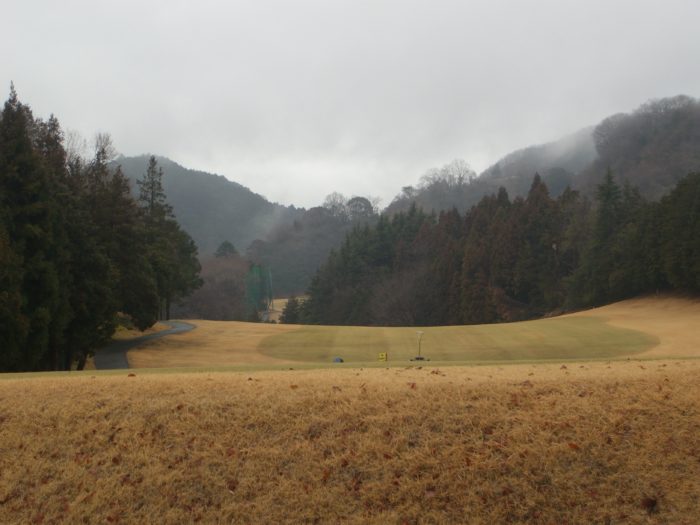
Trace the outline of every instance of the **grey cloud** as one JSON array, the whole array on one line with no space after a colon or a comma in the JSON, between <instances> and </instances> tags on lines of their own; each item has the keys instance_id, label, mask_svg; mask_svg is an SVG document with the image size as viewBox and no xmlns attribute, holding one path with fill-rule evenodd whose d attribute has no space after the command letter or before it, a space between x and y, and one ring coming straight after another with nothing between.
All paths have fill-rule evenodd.
<instances>
[{"instance_id":1,"label":"grey cloud","mask_svg":"<svg viewBox=\"0 0 700 525\"><path fill-rule=\"evenodd\" d=\"M275 200L307 206L317 204L330 192L380 195L386 203L404 185L414 183L429 168L463 157L478 171L513 149L554 139L618 111L630 110L646 100L681 93L700 95L700 42L696 29L700 6L694 1L382 1L94 2L13 1L0 36L0 86L15 80L20 94L42 116L54 111L64 125L89 136L98 130L109 131L122 154L157 152L193 168L221 173Z\"/></svg>"}]
</instances>

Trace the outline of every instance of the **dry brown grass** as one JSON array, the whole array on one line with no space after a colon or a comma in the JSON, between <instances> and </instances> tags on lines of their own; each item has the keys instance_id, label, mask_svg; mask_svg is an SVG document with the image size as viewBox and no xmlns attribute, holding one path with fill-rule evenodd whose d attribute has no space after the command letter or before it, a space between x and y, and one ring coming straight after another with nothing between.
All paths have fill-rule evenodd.
<instances>
[{"instance_id":1,"label":"dry brown grass","mask_svg":"<svg viewBox=\"0 0 700 525\"><path fill-rule=\"evenodd\" d=\"M133 350L128 353L129 364L133 368L184 367L201 366L264 365L284 364L290 362L266 356L257 351L260 342L271 335L295 331L297 326L260 323L209 321L187 321L196 325L196 329L190 332L169 336L146 343L137 350Z\"/></svg>"},{"instance_id":2,"label":"dry brown grass","mask_svg":"<svg viewBox=\"0 0 700 525\"><path fill-rule=\"evenodd\" d=\"M696 523L700 514L700 361L685 360L490 367L411 368L157 375L136 371L136 375L22 378L0 380L0 523L397 523Z\"/></svg>"},{"instance_id":3,"label":"dry brown grass","mask_svg":"<svg viewBox=\"0 0 700 525\"><path fill-rule=\"evenodd\" d=\"M608 323L614 326L641 331L659 338L659 344L650 350L636 356L645 358L684 357L700 357L700 298L686 298L662 295L660 296L651 296L624 301L592 310L576 313L571 316L598 317L606 319Z\"/></svg>"},{"instance_id":4,"label":"dry brown grass","mask_svg":"<svg viewBox=\"0 0 700 525\"><path fill-rule=\"evenodd\" d=\"M137 338L146 335L157 333L161 331L169 329L170 327L162 323L158 322L151 327L143 331L136 329L128 329L120 325L112 336L113 340L125 340Z\"/></svg>"},{"instance_id":5,"label":"dry brown grass","mask_svg":"<svg viewBox=\"0 0 700 525\"><path fill-rule=\"evenodd\" d=\"M560 359L607 358L631 355L655 358L700 357L700 300L675 297L646 297L556 318L514 324L425 328L423 352L435 360L476 362L494 360L552 358ZM388 352L391 360L406 361L415 354L416 337L414 328L323 327L206 321L194 320L197 327L194 331L153 341L129 352L129 361L132 368L227 366L251 365L256 366L279 365L302 361L328 365L334 355L341 355L348 361L374 361L378 352ZM627 329L645 334L653 343L626 354L625 343L630 335L616 329Z\"/></svg>"}]
</instances>

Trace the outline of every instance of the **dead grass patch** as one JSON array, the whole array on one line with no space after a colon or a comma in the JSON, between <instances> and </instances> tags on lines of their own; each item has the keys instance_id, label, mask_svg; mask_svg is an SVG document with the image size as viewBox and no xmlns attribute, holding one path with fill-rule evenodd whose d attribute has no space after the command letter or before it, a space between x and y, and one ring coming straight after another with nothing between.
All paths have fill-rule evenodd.
<instances>
[{"instance_id":1,"label":"dead grass patch","mask_svg":"<svg viewBox=\"0 0 700 525\"><path fill-rule=\"evenodd\" d=\"M151 327L143 331L136 329L129 329L119 326L113 335L112 340L127 340L132 339L146 335L157 333L161 331L169 329L170 327L162 323L158 322Z\"/></svg>"},{"instance_id":2,"label":"dead grass patch","mask_svg":"<svg viewBox=\"0 0 700 525\"><path fill-rule=\"evenodd\" d=\"M270 364L285 364L291 361L265 356L257 350L261 340L272 335L297 330L296 326L261 323L210 321L195 320L190 322L196 325L196 329L186 333L170 335L165 338L149 341L137 349L128 352L129 365L133 368L150 368L173 367L253 365Z\"/></svg>"},{"instance_id":3,"label":"dead grass patch","mask_svg":"<svg viewBox=\"0 0 700 525\"><path fill-rule=\"evenodd\" d=\"M0 382L0 522L7 523L399 523L696 523L700 510L700 362L690 360L474 367L323 370L314 371L148 375L127 371L120 375L8 379Z\"/></svg>"},{"instance_id":4,"label":"dead grass patch","mask_svg":"<svg viewBox=\"0 0 700 525\"><path fill-rule=\"evenodd\" d=\"M625 358L629 356L651 358L700 357L700 300L675 297L655 296L621 302L601 308L553 318L520 323L423 328L423 353L434 361L467 362ZM334 356L342 356L346 362L365 363L376 361L379 352L388 352L390 365L404 364L416 354L416 329L408 327L344 327L283 325L233 322L191 321L198 326L195 330L146 343L128 354L131 368L146 368L237 366L261 367L303 363L330 366Z\"/></svg>"},{"instance_id":5,"label":"dead grass patch","mask_svg":"<svg viewBox=\"0 0 700 525\"><path fill-rule=\"evenodd\" d=\"M700 357L700 299L661 295L662 296L651 296L624 301L592 310L572 314L571 317L601 317L613 326L640 331L658 338L659 344L638 356L649 358L688 357Z\"/></svg>"}]
</instances>

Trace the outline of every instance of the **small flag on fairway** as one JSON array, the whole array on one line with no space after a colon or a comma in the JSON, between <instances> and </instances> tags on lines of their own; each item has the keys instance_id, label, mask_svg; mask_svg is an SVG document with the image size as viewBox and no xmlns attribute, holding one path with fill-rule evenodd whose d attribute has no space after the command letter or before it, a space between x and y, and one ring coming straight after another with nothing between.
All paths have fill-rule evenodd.
<instances>
[{"instance_id":1,"label":"small flag on fairway","mask_svg":"<svg viewBox=\"0 0 700 525\"><path fill-rule=\"evenodd\" d=\"M386 352L383 352L378 354L378 360L386 362L388 360L388 356Z\"/></svg>"}]
</instances>

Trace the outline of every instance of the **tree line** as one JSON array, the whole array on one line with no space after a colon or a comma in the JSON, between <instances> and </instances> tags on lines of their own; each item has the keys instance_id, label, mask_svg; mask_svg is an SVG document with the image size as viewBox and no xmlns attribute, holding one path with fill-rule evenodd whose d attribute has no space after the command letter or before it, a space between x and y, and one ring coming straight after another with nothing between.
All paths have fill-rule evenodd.
<instances>
[{"instance_id":1,"label":"tree line","mask_svg":"<svg viewBox=\"0 0 700 525\"><path fill-rule=\"evenodd\" d=\"M333 248L337 248L354 226L375 223L379 215L378 199L359 196L348 198L339 193L332 193L326 197L322 205L303 211L301 215L288 224L280 224L268 234L265 240L257 240L251 243L245 254L250 261L265 266L272 274L273 287L276 295L283 296L302 293L309 285L313 276Z\"/></svg>"},{"instance_id":2,"label":"tree line","mask_svg":"<svg viewBox=\"0 0 700 525\"><path fill-rule=\"evenodd\" d=\"M0 115L0 371L62 370L83 367L87 358L97 349L108 342L116 328L118 313L127 315L136 327L143 330L160 318L168 317L171 303L200 285L196 245L177 223L162 188L162 172L153 157L139 185L138 197L132 196L129 183L119 167L112 169L108 166L114 155L109 136L97 135L93 157L86 158L66 147L64 133L54 115L45 121L33 115L30 107L20 102L13 87Z\"/></svg>"},{"instance_id":3,"label":"tree line","mask_svg":"<svg viewBox=\"0 0 700 525\"><path fill-rule=\"evenodd\" d=\"M570 189L553 199L539 175L535 176L527 196L510 199L505 189L484 197L463 215L457 210L427 214L415 206L392 217L382 215L374 226L358 227L348 234L341 248L333 252L311 281L304 301L291 298L281 320L292 323L365 325L443 325L489 323L527 319L571 309L601 305L648 292L671 290L700 293L700 173L689 174L665 197L657 202L646 201L630 184L620 185L609 171L597 187L593 201Z\"/></svg>"}]
</instances>

